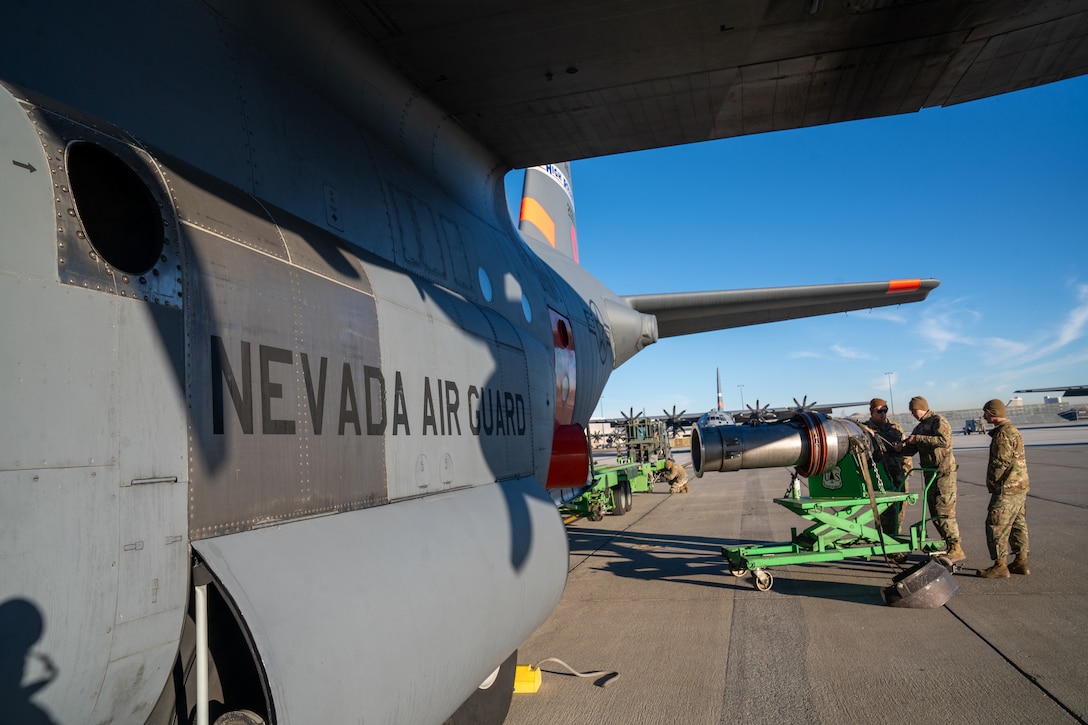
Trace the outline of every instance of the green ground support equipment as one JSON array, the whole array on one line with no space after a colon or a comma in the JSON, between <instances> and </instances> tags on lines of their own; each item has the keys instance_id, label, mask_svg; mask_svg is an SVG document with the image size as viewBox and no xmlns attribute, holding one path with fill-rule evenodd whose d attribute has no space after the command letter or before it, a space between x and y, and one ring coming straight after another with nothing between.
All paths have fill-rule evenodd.
<instances>
[{"instance_id":1,"label":"green ground support equipment","mask_svg":"<svg viewBox=\"0 0 1088 725\"><path fill-rule=\"evenodd\" d=\"M665 422L649 418L635 417L626 420L619 436L616 462L609 464L593 464L591 476L592 480L583 494L561 506L561 513L568 516L583 516L598 522L607 514L622 515L631 509L633 493L653 492L655 484L663 480L663 468L671 453Z\"/></svg>"},{"instance_id":2,"label":"green ground support equipment","mask_svg":"<svg viewBox=\"0 0 1088 725\"><path fill-rule=\"evenodd\" d=\"M882 556L896 566L915 550L931 555L947 549L944 540L927 540L926 495L937 479L937 470L917 468L923 479L922 494L894 490L883 464L884 456L899 455L896 442L886 440L866 424L850 418L837 419L800 406L789 419L766 422L756 418L743 425L696 425L692 433L692 461L696 477L708 472L725 472L758 468L784 467L796 469L786 495L773 501L814 523L800 533L794 527L790 542L722 547L732 574L739 577L751 572L756 590L768 591L773 583L770 567ZM954 566L946 557L936 557L917 571L911 570L894 582L895 592L885 597L887 603L897 598L897 606L936 607L959 589L949 576ZM897 520L893 507L914 504L920 496L923 502L921 519L902 534L881 531L881 519ZM809 497L800 497L800 476L808 479ZM941 576L931 576L930 563L948 570Z\"/></svg>"},{"instance_id":3,"label":"green ground support equipment","mask_svg":"<svg viewBox=\"0 0 1088 725\"><path fill-rule=\"evenodd\" d=\"M832 470L808 478L809 496L800 497L796 479L785 497L772 499L778 504L814 523L800 532L793 527L790 542L723 547L722 552L733 575L739 577L751 573L756 590L767 591L773 586L773 577L767 569L775 566L840 561L848 558L884 556L901 563L913 551L935 554L945 549L944 540L926 540L925 495L923 497L921 521L909 526L903 534L885 533L880 528L881 515L893 506L914 505L920 494L890 491L885 482L890 480L882 464L876 463L866 454L850 453ZM923 494L935 482L937 471L932 469L916 469L924 476ZM865 480L865 473L869 474L872 493Z\"/></svg>"}]
</instances>

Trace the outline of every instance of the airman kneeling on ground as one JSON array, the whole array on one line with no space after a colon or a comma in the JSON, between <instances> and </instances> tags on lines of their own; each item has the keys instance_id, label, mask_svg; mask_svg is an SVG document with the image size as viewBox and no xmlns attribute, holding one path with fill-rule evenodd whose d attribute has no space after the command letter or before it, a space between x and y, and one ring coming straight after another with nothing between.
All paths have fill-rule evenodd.
<instances>
[{"instance_id":1,"label":"airman kneeling on ground","mask_svg":"<svg viewBox=\"0 0 1088 725\"><path fill-rule=\"evenodd\" d=\"M684 467L670 458L666 462L664 468L664 475L665 479L670 485L669 493L688 493L687 476Z\"/></svg>"}]
</instances>

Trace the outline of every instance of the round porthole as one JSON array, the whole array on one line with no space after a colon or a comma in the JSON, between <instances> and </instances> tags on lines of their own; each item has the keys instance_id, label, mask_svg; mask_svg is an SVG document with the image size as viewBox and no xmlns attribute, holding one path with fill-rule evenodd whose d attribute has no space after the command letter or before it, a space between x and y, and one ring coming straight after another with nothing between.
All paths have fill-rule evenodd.
<instances>
[{"instance_id":1,"label":"round porthole","mask_svg":"<svg viewBox=\"0 0 1088 725\"><path fill-rule=\"evenodd\" d=\"M82 142L72 144L68 150L67 159L68 173L76 211L91 244L104 261L116 269L131 274L141 274L151 269L158 262L164 246L164 233L162 219L154 197L135 171L114 154L95 144Z\"/></svg>"},{"instance_id":2,"label":"round porthole","mask_svg":"<svg viewBox=\"0 0 1088 725\"><path fill-rule=\"evenodd\" d=\"M564 349L568 348L570 345L570 338L568 328L566 322L560 318L557 322L558 346Z\"/></svg>"},{"instance_id":3,"label":"round porthole","mask_svg":"<svg viewBox=\"0 0 1088 725\"><path fill-rule=\"evenodd\" d=\"M489 275L487 273L481 266L478 270L478 277L481 293L486 301L491 302L493 298L493 293L492 286Z\"/></svg>"}]
</instances>

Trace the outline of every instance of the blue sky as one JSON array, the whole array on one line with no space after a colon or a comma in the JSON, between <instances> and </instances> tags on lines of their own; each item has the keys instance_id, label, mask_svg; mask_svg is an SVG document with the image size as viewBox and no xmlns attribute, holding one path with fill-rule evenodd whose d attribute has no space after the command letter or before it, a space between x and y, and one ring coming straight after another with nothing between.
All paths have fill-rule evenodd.
<instances>
[{"instance_id":1,"label":"blue sky","mask_svg":"<svg viewBox=\"0 0 1088 725\"><path fill-rule=\"evenodd\" d=\"M910 396L924 395L936 411L979 406L991 397L1010 399L1015 389L1088 383L1088 76L984 100L894 117L765 134L574 162L572 170L581 264L619 294L629 294L934 277L942 282L926 302L665 339L649 347L613 373L595 415L614 417L632 407L657 415L664 409L704 410L715 405L715 369L720 367L725 408L760 404L786 405L803 396L822 402L864 400L891 395L896 412L905 412ZM522 172L511 172L508 196L520 197ZM1028 394L1024 403L1042 402L1042 395Z\"/></svg>"}]
</instances>

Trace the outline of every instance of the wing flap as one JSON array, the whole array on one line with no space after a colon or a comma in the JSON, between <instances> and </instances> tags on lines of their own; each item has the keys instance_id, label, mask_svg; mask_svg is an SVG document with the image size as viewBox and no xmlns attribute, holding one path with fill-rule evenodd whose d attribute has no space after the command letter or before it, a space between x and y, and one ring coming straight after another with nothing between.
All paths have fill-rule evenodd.
<instances>
[{"instance_id":1,"label":"wing flap","mask_svg":"<svg viewBox=\"0 0 1088 725\"><path fill-rule=\"evenodd\" d=\"M658 333L661 338L799 318L921 301L940 284L935 278L876 282L798 286L751 289L624 296L624 300L639 313L655 315L658 323Z\"/></svg>"}]
</instances>

